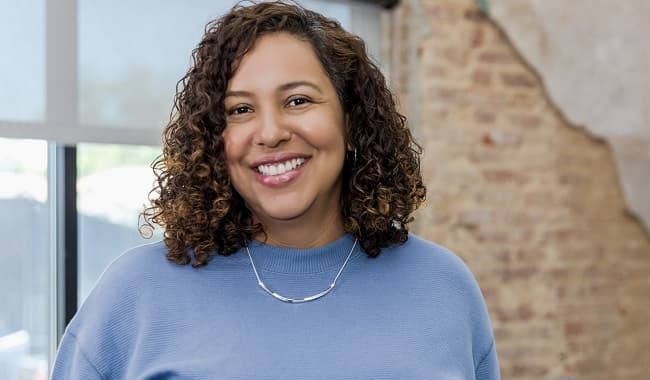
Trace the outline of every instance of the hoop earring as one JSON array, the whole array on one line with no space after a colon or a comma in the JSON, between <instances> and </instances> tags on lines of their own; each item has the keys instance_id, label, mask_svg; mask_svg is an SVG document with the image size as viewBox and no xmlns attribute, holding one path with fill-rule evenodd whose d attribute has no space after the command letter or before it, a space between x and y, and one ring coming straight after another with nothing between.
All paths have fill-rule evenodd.
<instances>
[{"instance_id":1,"label":"hoop earring","mask_svg":"<svg viewBox=\"0 0 650 380\"><path fill-rule=\"evenodd\" d=\"M345 154L345 159L348 164L352 167L356 166L357 160L357 150L356 148L353 150L347 150Z\"/></svg>"}]
</instances>

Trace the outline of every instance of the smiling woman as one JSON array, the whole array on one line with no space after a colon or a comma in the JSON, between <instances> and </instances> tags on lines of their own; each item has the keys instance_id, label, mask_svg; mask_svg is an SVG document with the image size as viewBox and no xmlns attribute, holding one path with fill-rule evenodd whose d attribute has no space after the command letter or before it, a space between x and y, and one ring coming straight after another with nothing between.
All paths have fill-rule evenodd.
<instances>
[{"instance_id":1,"label":"smiling woman","mask_svg":"<svg viewBox=\"0 0 650 380\"><path fill-rule=\"evenodd\" d=\"M299 247L316 247L335 240L344 233L340 207L342 172L346 148L346 132L344 114L335 89L309 43L301 40L288 33L275 33L260 37L252 48L243 58L228 85L226 96L227 123L223 134L228 172L234 188L244 199L255 220L262 224L270 244Z\"/></svg>"},{"instance_id":2,"label":"smiling woman","mask_svg":"<svg viewBox=\"0 0 650 380\"><path fill-rule=\"evenodd\" d=\"M212 254L229 255L240 250L250 241L263 239L271 244L304 248L319 246L346 232L358 239L360 245L371 258L379 255L382 248L406 242L411 215L426 198L419 163L420 148L413 140L380 71L367 56L364 41L345 31L337 22L305 9L279 2L238 8L208 25L203 39L193 53L194 65L185 76L175 102L175 116L165 130L164 155L155 166L158 173L158 196L144 213L146 221L164 226L169 259L179 264L206 265ZM268 171L281 169L279 160L304 159L303 166L292 173L269 175L255 172L254 166L269 165ZM269 220L269 209L287 209L289 203L297 214ZM342 162L333 166L323 165L337 160Z\"/></svg>"},{"instance_id":3,"label":"smiling woman","mask_svg":"<svg viewBox=\"0 0 650 380\"><path fill-rule=\"evenodd\" d=\"M326 17L293 4L269 2L237 7L207 26L204 38L194 52L194 64L183 79L176 98L175 113L164 134L164 154L154 165L158 179L151 205L143 213L147 223L165 226L164 241L128 250L108 268L66 330L52 378L117 379L296 378L305 379L498 379L499 373L493 335L483 298L471 273L453 253L407 232L413 213L426 197L419 165L420 148L413 140L379 69L368 59L363 41Z\"/></svg>"}]
</instances>

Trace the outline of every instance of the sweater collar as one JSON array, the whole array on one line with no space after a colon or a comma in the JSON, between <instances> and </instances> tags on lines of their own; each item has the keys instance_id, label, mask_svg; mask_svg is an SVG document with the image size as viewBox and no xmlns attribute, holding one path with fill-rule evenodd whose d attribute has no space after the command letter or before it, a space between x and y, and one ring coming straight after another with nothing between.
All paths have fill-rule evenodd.
<instances>
[{"instance_id":1,"label":"sweater collar","mask_svg":"<svg viewBox=\"0 0 650 380\"><path fill-rule=\"evenodd\" d=\"M254 240L249 243L249 247L251 255L257 269L282 273L313 273L324 272L330 270L339 270L343 265L354 243L355 239L351 234L346 234L338 239L323 246L307 249L280 247L267 244ZM361 254L361 248L358 242L349 260L353 260ZM248 260L245 246L239 254L243 256Z\"/></svg>"}]
</instances>

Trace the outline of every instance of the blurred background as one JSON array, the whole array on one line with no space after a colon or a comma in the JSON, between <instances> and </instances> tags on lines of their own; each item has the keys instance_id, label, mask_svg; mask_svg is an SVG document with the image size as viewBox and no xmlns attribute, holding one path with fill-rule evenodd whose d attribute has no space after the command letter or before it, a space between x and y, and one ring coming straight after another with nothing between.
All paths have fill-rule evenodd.
<instances>
[{"instance_id":1,"label":"blurred background","mask_svg":"<svg viewBox=\"0 0 650 380\"><path fill-rule=\"evenodd\" d=\"M650 49L646 47L650 29L650 3L643 0L573 0L467 0L333 1L306 0L299 2L334 19L366 40L370 54L383 69L424 152L422 167L429 193L426 206L417 213L413 231L454 250L468 264L480 284L492 318L503 379L650 379ZM0 0L0 240L0 380L46 379L61 332L107 264L129 247L161 239L159 227L149 241L138 234L138 218L154 180L150 164L160 153L161 132L170 114L176 82L183 76L206 23L227 11L235 1L121 0Z\"/></svg>"}]
</instances>

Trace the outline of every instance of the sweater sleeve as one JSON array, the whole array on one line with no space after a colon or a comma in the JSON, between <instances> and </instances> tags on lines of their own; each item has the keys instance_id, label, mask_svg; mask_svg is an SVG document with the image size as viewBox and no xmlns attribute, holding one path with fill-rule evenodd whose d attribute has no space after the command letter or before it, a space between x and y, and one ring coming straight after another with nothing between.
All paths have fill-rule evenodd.
<instances>
[{"instance_id":1,"label":"sweater sleeve","mask_svg":"<svg viewBox=\"0 0 650 380\"><path fill-rule=\"evenodd\" d=\"M134 336L138 325L136 313L139 297L144 293L146 277L139 268L148 268L147 262L142 261L142 249L135 249L126 252L111 263L101 276L68 325L61 341L55 361L51 380L70 379L106 380L114 378L126 378L126 367L134 345Z\"/></svg>"},{"instance_id":2,"label":"sweater sleeve","mask_svg":"<svg viewBox=\"0 0 650 380\"><path fill-rule=\"evenodd\" d=\"M51 380L77 379L80 380L105 380L99 373L93 364L89 360L81 348L78 341L70 332L66 332L63 337L55 361L51 376Z\"/></svg>"},{"instance_id":3,"label":"sweater sleeve","mask_svg":"<svg viewBox=\"0 0 650 380\"><path fill-rule=\"evenodd\" d=\"M492 342L488 351L479 363L477 367L475 372L476 380L500 380L500 374L496 351L494 342Z\"/></svg>"}]
</instances>

